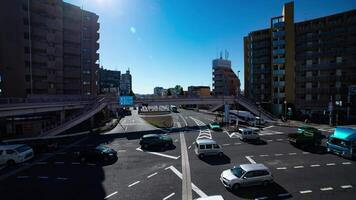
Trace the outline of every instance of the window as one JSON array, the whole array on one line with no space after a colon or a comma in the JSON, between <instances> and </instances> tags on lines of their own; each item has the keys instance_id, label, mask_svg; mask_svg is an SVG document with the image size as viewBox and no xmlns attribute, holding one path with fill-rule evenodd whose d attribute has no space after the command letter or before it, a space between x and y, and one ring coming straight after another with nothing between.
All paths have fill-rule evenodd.
<instances>
[{"instance_id":1,"label":"window","mask_svg":"<svg viewBox=\"0 0 356 200\"><path fill-rule=\"evenodd\" d=\"M336 57L336 63L342 63L343 60L342 57Z\"/></svg>"},{"instance_id":2,"label":"window","mask_svg":"<svg viewBox=\"0 0 356 200\"><path fill-rule=\"evenodd\" d=\"M217 144L214 144L213 147L215 149L219 149L221 147Z\"/></svg>"},{"instance_id":3,"label":"window","mask_svg":"<svg viewBox=\"0 0 356 200\"><path fill-rule=\"evenodd\" d=\"M309 66L313 64L313 61L309 59L310 60L306 60L306 65Z\"/></svg>"},{"instance_id":4,"label":"window","mask_svg":"<svg viewBox=\"0 0 356 200\"><path fill-rule=\"evenodd\" d=\"M206 147L206 149L212 149L212 145L211 144L207 144Z\"/></svg>"},{"instance_id":5,"label":"window","mask_svg":"<svg viewBox=\"0 0 356 200\"><path fill-rule=\"evenodd\" d=\"M17 153L13 150L6 150L6 154L15 154Z\"/></svg>"},{"instance_id":6,"label":"window","mask_svg":"<svg viewBox=\"0 0 356 200\"><path fill-rule=\"evenodd\" d=\"M254 173L252 170L251 172L247 172L245 175L246 178L250 178L254 177Z\"/></svg>"},{"instance_id":7,"label":"window","mask_svg":"<svg viewBox=\"0 0 356 200\"><path fill-rule=\"evenodd\" d=\"M91 84L87 81L83 81L83 85L88 85Z\"/></svg>"},{"instance_id":8,"label":"window","mask_svg":"<svg viewBox=\"0 0 356 200\"><path fill-rule=\"evenodd\" d=\"M205 145L200 145L200 149L205 149Z\"/></svg>"},{"instance_id":9,"label":"window","mask_svg":"<svg viewBox=\"0 0 356 200\"><path fill-rule=\"evenodd\" d=\"M265 176L269 174L268 172L264 170L259 170L261 171L254 171L254 177L263 176Z\"/></svg>"}]
</instances>

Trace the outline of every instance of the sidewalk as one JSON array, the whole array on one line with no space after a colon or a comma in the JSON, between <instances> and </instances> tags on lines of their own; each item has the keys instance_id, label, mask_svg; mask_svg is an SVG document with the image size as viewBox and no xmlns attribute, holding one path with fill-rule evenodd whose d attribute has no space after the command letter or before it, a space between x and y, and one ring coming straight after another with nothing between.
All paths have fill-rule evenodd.
<instances>
[{"instance_id":1,"label":"sidewalk","mask_svg":"<svg viewBox=\"0 0 356 200\"><path fill-rule=\"evenodd\" d=\"M275 125L288 127L292 127L309 126L314 127L320 129L331 129L335 128L334 126L330 126L326 124L320 124L310 123L306 123L301 121L289 120L287 122L283 122L280 120L278 120Z\"/></svg>"}]
</instances>

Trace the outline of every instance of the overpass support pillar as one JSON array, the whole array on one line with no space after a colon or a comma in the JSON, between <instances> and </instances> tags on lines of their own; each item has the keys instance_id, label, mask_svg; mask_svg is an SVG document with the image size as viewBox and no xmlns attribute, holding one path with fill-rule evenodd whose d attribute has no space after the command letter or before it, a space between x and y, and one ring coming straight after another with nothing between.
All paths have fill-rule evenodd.
<instances>
[{"instance_id":1,"label":"overpass support pillar","mask_svg":"<svg viewBox=\"0 0 356 200\"><path fill-rule=\"evenodd\" d=\"M65 120L65 111L63 110L64 111L60 111L60 121L62 124Z\"/></svg>"},{"instance_id":2,"label":"overpass support pillar","mask_svg":"<svg viewBox=\"0 0 356 200\"><path fill-rule=\"evenodd\" d=\"M90 129L93 129L94 125L94 121L95 123L94 118L95 117L91 117L90 120Z\"/></svg>"}]
</instances>

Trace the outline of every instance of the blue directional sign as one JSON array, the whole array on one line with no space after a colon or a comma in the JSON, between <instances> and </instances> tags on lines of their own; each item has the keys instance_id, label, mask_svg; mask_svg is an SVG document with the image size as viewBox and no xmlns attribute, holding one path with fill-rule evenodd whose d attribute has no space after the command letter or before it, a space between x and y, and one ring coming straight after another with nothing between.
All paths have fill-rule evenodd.
<instances>
[{"instance_id":1,"label":"blue directional sign","mask_svg":"<svg viewBox=\"0 0 356 200\"><path fill-rule=\"evenodd\" d=\"M120 96L119 103L120 105L125 106L129 106L133 105L133 96Z\"/></svg>"}]
</instances>

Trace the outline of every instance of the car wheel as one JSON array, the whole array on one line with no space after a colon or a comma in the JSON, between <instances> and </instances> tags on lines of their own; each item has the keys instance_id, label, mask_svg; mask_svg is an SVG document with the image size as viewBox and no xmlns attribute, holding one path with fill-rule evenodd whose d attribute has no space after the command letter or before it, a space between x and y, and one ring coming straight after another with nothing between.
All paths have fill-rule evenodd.
<instances>
[{"instance_id":1,"label":"car wheel","mask_svg":"<svg viewBox=\"0 0 356 200\"><path fill-rule=\"evenodd\" d=\"M12 166L16 164L17 163L13 160L8 160L7 163L7 165Z\"/></svg>"},{"instance_id":2,"label":"car wheel","mask_svg":"<svg viewBox=\"0 0 356 200\"><path fill-rule=\"evenodd\" d=\"M223 155L222 151L221 153L220 151L218 154L219 157L222 157Z\"/></svg>"},{"instance_id":3,"label":"car wheel","mask_svg":"<svg viewBox=\"0 0 356 200\"><path fill-rule=\"evenodd\" d=\"M265 187L269 185L271 183L268 181L263 181L262 185Z\"/></svg>"},{"instance_id":4,"label":"car wheel","mask_svg":"<svg viewBox=\"0 0 356 200\"><path fill-rule=\"evenodd\" d=\"M204 158L204 154L199 154L199 158L201 159Z\"/></svg>"},{"instance_id":5,"label":"car wheel","mask_svg":"<svg viewBox=\"0 0 356 200\"><path fill-rule=\"evenodd\" d=\"M238 190L240 187L241 186L237 183L233 185L232 189L234 190Z\"/></svg>"}]
</instances>

